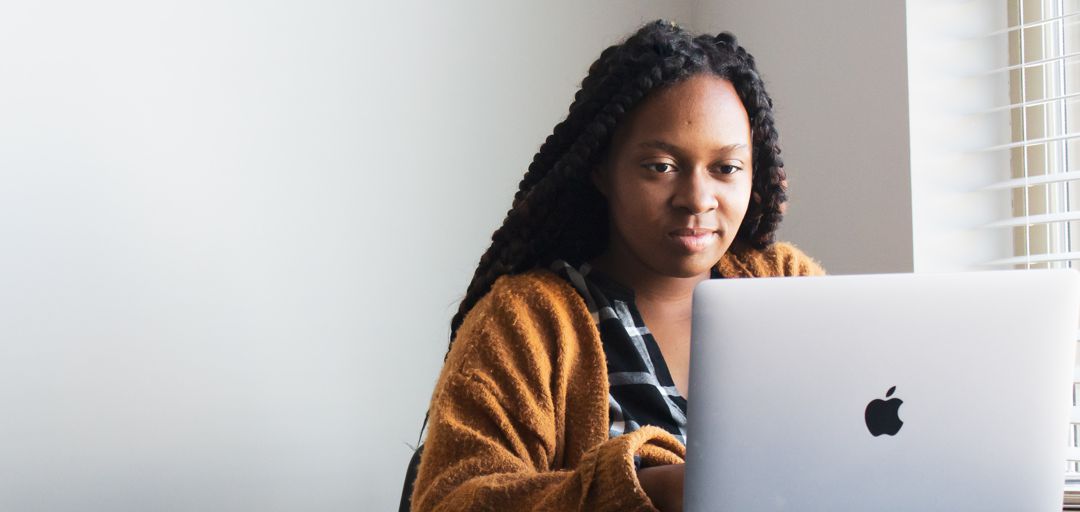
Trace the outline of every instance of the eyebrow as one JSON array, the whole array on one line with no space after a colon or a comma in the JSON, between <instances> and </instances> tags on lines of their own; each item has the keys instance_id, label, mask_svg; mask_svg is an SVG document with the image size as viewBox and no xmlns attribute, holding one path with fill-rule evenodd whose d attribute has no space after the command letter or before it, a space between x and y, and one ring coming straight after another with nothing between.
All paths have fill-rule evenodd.
<instances>
[{"instance_id":1,"label":"eyebrow","mask_svg":"<svg viewBox=\"0 0 1080 512\"><path fill-rule=\"evenodd\" d=\"M672 144L659 140L651 140L639 144L639 147L652 148L666 151L676 153L682 152L682 149ZM748 147L743 143L737 143L735 144L730 144L720 147L718 152L727 152Z\"/></svg>"}]
</instances>

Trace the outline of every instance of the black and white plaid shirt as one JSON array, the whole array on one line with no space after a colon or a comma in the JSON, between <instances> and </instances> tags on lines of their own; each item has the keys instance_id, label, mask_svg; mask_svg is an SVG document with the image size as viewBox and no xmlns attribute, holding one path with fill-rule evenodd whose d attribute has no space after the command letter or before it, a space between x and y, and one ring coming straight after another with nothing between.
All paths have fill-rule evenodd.
<instances>
[{"instance_id":1,"label":"black and white plaid shirt","mask_svg":"<svg viewBox=\"0 0 1080 512\"><path fill-rule=\"evenodd\" d=\"M676 388L658 345L648 329L635 305L633 291L596 272L586 263L576 269L563 260L556 260L550 268L570 283L582 296L599 331L606 359L609 384L609 438L639 429L642 425L653 425L668 431L685 444L687 401ZM718 277L718 273L714 268L713 277Z\"/></svg>"}]
</instances>

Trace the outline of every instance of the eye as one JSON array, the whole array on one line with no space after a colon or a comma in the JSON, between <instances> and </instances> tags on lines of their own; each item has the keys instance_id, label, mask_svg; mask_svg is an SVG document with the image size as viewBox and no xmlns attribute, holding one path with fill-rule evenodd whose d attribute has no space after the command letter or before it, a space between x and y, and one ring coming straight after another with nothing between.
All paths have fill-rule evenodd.
<instances>
[{"instance_id":1,"label":"eye","mask_svg":"<svg viewBox=\"0 0 1080 512\"><path fill-rule=\"evenodd\" d=\"M653 163L643 164L644 168L663 174L673 172L676 170L675 166L671 164L662 162Z\"/></svg>"},{"instance_id":2,"label":"eye","mask_svg":"<svg viewBox=\"0 0 1080 512\"><path fill-rule=\"evenodd\" d=\"M719 167L720 173L726 175L730 174L734 174L734 173L742 170L742 167L735 165L727 164L729 165L723 165Z\"/></svg>"}]
</instances>

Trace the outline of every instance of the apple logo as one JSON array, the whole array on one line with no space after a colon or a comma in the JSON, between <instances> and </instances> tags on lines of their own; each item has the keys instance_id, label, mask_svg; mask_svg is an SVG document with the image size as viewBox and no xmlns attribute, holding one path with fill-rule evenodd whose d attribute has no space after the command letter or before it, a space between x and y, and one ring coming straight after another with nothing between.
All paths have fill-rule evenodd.
<instances>
[{"instance_id":1,"label":"apple logo","mask_svg":"<svg viewBox=\"0 0 1080 512\"><path fill-rule=\"evenodd\" d=\"M875 437L885 434L891 436L895 435L901 428L904 422L899 418L898 411L903 402L900 398L893 398L889 400L876 399L870 402L866 408L865 413L865 422L871 434ZM892 386L886 394L886 398L891 397L896 390L896 386Z\"/></svg>"}]
</instances>

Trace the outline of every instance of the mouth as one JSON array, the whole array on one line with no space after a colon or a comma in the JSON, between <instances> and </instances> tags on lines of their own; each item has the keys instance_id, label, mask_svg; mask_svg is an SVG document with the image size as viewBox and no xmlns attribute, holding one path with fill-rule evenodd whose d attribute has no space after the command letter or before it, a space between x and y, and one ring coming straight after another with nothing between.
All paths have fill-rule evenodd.
<instances>
[{"instance_id":1,"label":"mouth","mask_svg":"<svg viewBox=\"0 0 1080 512\"><path fill-rule=\"evenodd\" d=\"M720 238L717 231L713 229L701 228L684 228L669 232L668 236L690 253L694 253L701 252L707 249Z\"/></svg>"}]
</instances>

